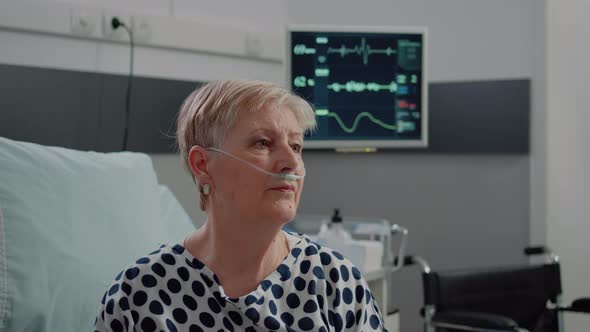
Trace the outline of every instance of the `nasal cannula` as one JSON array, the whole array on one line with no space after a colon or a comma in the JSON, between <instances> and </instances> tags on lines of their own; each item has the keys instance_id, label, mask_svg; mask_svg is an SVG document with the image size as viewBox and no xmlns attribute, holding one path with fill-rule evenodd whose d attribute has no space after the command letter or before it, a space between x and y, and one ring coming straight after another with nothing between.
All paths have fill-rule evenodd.
<instances>
[{"instance_id":1,"label":"nasal cannula","mask_svg":"<svg viewBox=\"0 0 590 332\"><path fill-rule=\"evenodd\" d=\"M283 179L289 181L293 181L305 178L305 168L302 175L298 175L286 173L276 173L270 172L254 164L223 150L215 148L207 148L208 151L212 151L221 153L229 157L244 163L248 165L261 172L271 176Z\"/></svg>"}]
</instances>

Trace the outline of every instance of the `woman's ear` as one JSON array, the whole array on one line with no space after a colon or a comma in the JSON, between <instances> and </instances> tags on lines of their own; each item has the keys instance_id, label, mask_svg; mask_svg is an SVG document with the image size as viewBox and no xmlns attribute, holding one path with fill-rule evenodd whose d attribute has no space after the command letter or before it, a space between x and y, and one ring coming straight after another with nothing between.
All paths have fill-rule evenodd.
<instances>
[{"instance_id":1,"label":"woman's ear","mask_svg":"<svg viewBox=\"0 0 590 332\"><path fill-rule=\"evenodd\" d=\"M207 165L208 157L207 150L201 146L195 145L190 150L188 156L188 163L192 174L199 184L211 183L211 179L209 174L207 170Z\"/></svg>"}]
</instances>

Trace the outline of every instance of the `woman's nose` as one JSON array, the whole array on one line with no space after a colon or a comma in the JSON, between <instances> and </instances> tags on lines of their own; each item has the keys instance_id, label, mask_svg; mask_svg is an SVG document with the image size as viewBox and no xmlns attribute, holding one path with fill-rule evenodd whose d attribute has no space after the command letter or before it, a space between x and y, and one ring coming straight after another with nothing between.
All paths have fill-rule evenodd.
<instances>
[{"instance_id":1,"label":"woman's nose","mask_svg":"<svg viewBox=\"0 0 590 332\"><path fill-rule=\"evenodd\" d=\"M277 168L280 173L284 173L297 172L302 168L303 164L300 153L296 151L289 145L285 144L286 145L281 147L277 153L278 154L277 161Z\"/></svg>"}]
</instances>

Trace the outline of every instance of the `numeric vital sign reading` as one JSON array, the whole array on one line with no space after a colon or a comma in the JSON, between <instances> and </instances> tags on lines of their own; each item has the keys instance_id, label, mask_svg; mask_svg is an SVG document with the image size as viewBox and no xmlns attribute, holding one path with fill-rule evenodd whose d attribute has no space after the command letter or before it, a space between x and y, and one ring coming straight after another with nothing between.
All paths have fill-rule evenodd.
<instances>
[{"instance_id":1,"label":"numeric vital sign reading","mask_svg":"<svg viewBox=\"0 0 590 332\"><path fill-rule=\"evenodd\" d=\"M425 30L399 31L395 29L375 29L320 27L291 27L288 37L290 85L294 92L305 98L315 106L318 123L318 131L308 137L306 146L322 148L355 147L423 147L427 145L427 117L424 44L425 40Z\"/></svg>"}]
</instances>

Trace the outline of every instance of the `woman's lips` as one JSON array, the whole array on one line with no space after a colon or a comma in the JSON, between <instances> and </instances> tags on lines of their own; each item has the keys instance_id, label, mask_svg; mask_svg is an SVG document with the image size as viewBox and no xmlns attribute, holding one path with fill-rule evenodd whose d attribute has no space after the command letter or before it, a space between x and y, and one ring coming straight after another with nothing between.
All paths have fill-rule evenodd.
<instances>
[{"instance_id":1,"label":"woman's lips","mask_svg":"<svg viewBox=\"0 0 590 332\"><path fill-rule=\"evenodd\" d=\"M295 187L293 186L286 185L282 186L279 186L271 188L270 190L272 190L284 192L293 192L295 191Z\"/></svg>"}]
</instances>

